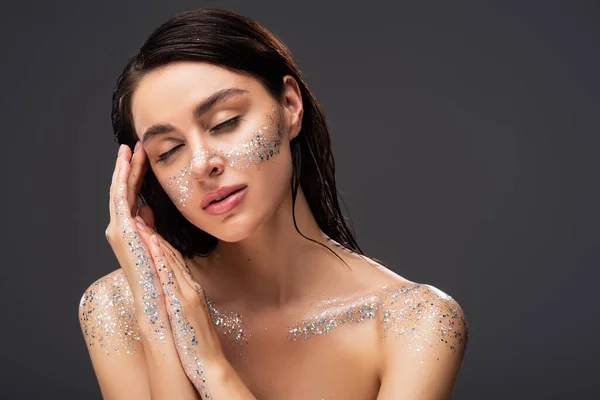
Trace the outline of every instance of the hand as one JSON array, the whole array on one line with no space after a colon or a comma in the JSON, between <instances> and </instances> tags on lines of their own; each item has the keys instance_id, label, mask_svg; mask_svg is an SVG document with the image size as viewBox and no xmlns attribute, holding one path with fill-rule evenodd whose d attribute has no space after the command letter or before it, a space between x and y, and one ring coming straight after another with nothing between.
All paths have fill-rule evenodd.
<instances>
[{"instance_id":1,"label":"hand","mask_svg":"<svg viewBox=\"0 0 600 400\"><path fill-rule=\"evenodd\" d=\"M124 272L132 293L148 367L150 386L152 398L169 398L175 389L181 398L196 398L196 392L183 370L171 331L163 292L149 252L137 228L134 218L136 211L140 214L144 211L148 222L154 224L150 208L146 206L137 210L137 198L144 174L147 168L147 158L143 148L140 144L131 158L129 146L121 145L110 189L110 222L106 230L106 237Z\"/></svg>"},{"instance_id":2,"label":"hand","mask_svg":"<svg viewBox=\"0 0 600 400\"><path fill-rule=\"evenodd\" d=\"M143 218L137 217L138 227L145 242L149 243L155 266L165 295L166 305L172 332L179 357L186 375L203 397L207 397L208 391L206 377L212 375L213 369L218 369L226 363L220 341L212 323L204 292L200 285L195 281L182 255L157 233L145 226Z\"/></svg>"}]
</instances>

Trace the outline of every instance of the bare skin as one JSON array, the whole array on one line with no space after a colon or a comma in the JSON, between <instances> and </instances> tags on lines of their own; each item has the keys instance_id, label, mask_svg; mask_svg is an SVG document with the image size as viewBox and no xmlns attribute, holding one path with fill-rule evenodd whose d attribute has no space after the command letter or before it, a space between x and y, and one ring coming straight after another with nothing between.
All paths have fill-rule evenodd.
<instances>
[{"instance_id":1,"label":"bare skin","mask_svg":"<svg viewBox=\"0 0 600 400\"><path fill-rule=\"evenodd\" d=\"M130 198L135 199L145 167L152 168L160 183L167 187L169 178L191 162L198 147L224 149L243 139L243 128L225 136L208 135L209 129L237 114L242 114L248 129L262 125L266 113L277 103L284 137L280 153L260 167L237 171L220 158L191 163L191 183L195 189L185 205L174 200L182 214L191 222L220 240L216 250L207 257L184 258L160 237L163 253L149 244L154 217L147 206L138 211L146 226L137 226L156 268L166 256L167 268L175 272L184 291L199 285L201 301L210 299L218 310L243 316L243 344L228 331L202 323L209 313L201 307L187 311L187 317L206 338L200 337L200 353L213 360L205 364L214 393L227 394L211 398L304 399L448 399L463 357L468 333L464 313L453 299L431 286L411 282L379 264L344 249L321 232L300 189L297 195L295 210L298 227L303 234L329 247L347 263L348 267L323 247L304 239L294 229L291 206L289 142L300 132L302 120L302 100L294 78L284 77L285 88L281 99L273 100L258 81L206 63L172 63L143 77L132 102L132 113L138 138L153 124L170 123L177 129L147 142L131 157L129 148L122 155L130 164L131 174L126 178ZM200 392L194 392L181 352L169 351L162 359L144 339L150 332L135 325L144 318L135 299L132 268L124 266L120 256L121 268L95 282L84 295L79 312L84 333L107 326L89 322L100 315L116 327L104 333L102 346L94 345L86 335L93 364L104 398L117 399L176 398L196 398ZM373 314L356 322L342 324L322 334L292 339L289 330L323 311L323 302L332 299L357 298L374 293L376 299L384 299L382 287L415 288L399 296L403 301L382 300ZM238 182L248 184L248 195L238 207L224 215L209 215L197 206L208 191ZM192 118L192 107L218 90L232 87L242 88L246 94L221 102L199 119ZM452 325L453 341L438 337L449 325L436 316L452 315L460 323ZM158 156L179 144L184 144L167 162L157 162ZM189 266L190 280L185 280L176 259ZM388 314L406 316L391 324L384 323ZM420 309L433 309L430 318L423 318ZM124 299L118 309L114 305L117 294ZM168 304L162 303L162 313L170 315ZM126 340L128 352L108 350L123 347ZM130 332L142 333L139 341ZM120 296L130 290L133 296ZM100 301L103 295L112 301Z\"/></svg>"}]
</instances>

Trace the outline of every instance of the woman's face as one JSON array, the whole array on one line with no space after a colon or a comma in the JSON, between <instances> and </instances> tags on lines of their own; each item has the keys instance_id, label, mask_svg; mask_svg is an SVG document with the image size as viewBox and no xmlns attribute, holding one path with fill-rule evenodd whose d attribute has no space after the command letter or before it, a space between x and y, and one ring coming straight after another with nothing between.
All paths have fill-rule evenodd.
<instances>
[{"instance_id":1,"label":"woman's face","mask_svg":"<svg viewBox=\"0 0 600 400\"><path fill-rule=\"evenodd\" d=\"M141 79L132 99L132 113L135 130L148 156L150 167L165 191L182 214L197 227L224 241L233 242L246 238L267 219L290 191L292 164L289 143L298 133L301 125L302 107L301 96L295 81L289 76L284 79L284 92L279 102L272 98L260 82L253 78L207 63L186 61L171 63L150 72ZM219 189L234 193L207 206L213 195L225 194Z\"/></svg>"}]
</instances>

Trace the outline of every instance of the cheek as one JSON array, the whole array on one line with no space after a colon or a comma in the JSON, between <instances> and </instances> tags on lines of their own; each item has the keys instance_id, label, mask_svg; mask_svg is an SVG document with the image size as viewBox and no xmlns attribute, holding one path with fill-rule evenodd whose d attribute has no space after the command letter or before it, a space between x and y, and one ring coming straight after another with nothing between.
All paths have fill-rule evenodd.
<instances>
[{"instance_id":1,"label":"cheek","mask_svg":"<svg viewBox=\"0 0 600 400\"><path fill-rule=\"evenodd\" d=\"M258 192L260 192L260 200L259 204L263 204L268 208L274 208L277 204L291 189L292 163L289 148L281 150L277 156L262 163L259 169L253 172L251 179L255 185Z\"/></svg>"},{"instance_id":2,"label":"cheek","mask_svg":"<svg viewBox=\"0 0 600 400\"><path fill-rule=\"evenodd\" d=\"M159 179L159 182L169 197L177 207L184 207L188 205L193 193L193 187L191 184L191 179L190 168L186 167L174 175Z\"/></svg>"},{"instance_id":3,"label":"cheek","mask_svg":"<svg viewBox=\"0 0 600 400\"><path fill-rule=\"evenodd\" d=\"M229 167L237 169L245 169L255 167L260 169L262 165L278 155L280 152L284 136L276 108L272 108L271 113L266 116L268 121L267 124L251 133L251 134L232 148L220 154L224 160L228 163Z\"/></svg>"}]
</instances>

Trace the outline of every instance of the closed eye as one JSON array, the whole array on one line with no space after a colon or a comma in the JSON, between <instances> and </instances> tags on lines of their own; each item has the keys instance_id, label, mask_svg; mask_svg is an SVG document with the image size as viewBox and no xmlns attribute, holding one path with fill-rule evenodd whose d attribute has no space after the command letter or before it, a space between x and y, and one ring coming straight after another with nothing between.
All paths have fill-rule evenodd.
<instances>
[{"instance_id":1,"label":"closed eye","mask_svg":"<svg viewBox=\"0 0 600 400\"><path fill-rule=\"evenodd\" d=\"M210 132L220 132L226 129L235 127L241 120L241 116L236 116L222 123L217 125L210 130ZM164 153L160 154L157 160L157 163L162 162L169 158L173 154L179 150L183 144L181 144Z\"/></svg>"},{"instance_id":2,"label":"closed eye","mask_svg":"<svg viewBox=\"0 0 600 400\"><path fill-rule=\"evenodd\" d=\"M241 118L239 117L241 116L236 116L222 123L217 125L210 130L210 132L219 132L227 128L231 128L236 126L239 122Z\"/></svg>"},{"instance_id":3,"label":"closed eye","mask_svg":"<svg viewBox=\"0 0 600 400\"><path fill-rule=\"evenodd\" d=\"M160 154L157 160L157 163L165 161L168 158L177 151L184 145L182 144L181 144L164 153Z\"/></svg>"}]
</instances>

